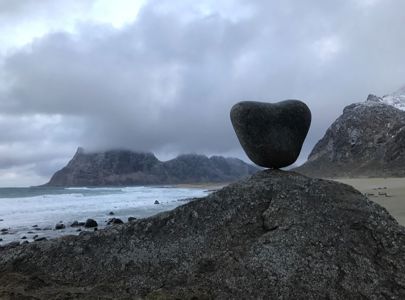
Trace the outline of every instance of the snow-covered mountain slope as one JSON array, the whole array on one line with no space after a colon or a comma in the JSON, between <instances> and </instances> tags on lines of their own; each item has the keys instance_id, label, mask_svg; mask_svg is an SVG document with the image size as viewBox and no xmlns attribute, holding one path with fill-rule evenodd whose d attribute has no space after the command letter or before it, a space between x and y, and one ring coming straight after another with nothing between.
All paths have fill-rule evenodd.
<instances>
[{"instance_id":1,"label":"snow-covered mountain slope","mask_svg":"<svg viewBox=\"0 0 405 300\"><path fill-rule=\"evenodd\" d=\"M383 103L393 106L401 110L405 111L405 85L404 87L397 91L397 92L387 95L386 95L381 98L380 98Z\"/></svg>"},{"instance_id":2,"label":"snow-covered mountain slope","mask_svg":"<svg viewBox=\"0 0 405 300\"><path fill-rule=\"evenodd\" d=\"M405 177L405 93L398 92L389 96L379 97L370 94L366 101L349 105L344 108L343 113L328 129L323 138L316 144L308 158L307 162L295 170L307 175L317 177L361 177L365 176L374 177Z\"/></svg>"}]
</instances>

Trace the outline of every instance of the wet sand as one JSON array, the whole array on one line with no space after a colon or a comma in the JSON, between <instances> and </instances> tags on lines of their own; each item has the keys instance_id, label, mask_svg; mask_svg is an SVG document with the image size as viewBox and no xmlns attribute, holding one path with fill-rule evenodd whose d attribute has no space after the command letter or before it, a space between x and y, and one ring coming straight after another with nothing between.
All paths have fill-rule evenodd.
<instances>
[{"instance_id":1,"label":"wet sand","mask_svg":"<svg viewBox=\"0 0 405 300\"><path fill-rule=\"evenodd\" d=\"M400 224L405 226L405 178L343 178L339 179L333 179L335 180L352 186L364 194L367 194L368 198L386 208L397 220Z\"/></svg>"},{"instance_id":2,"label":"wet sand","mask_svg":"<svg viewBox=\"0 0 405 300\"><path fill-rule=\"evenodd\" d=\"M209 191L213 191L218 190L230 184L231 183L191 183L189 184L178 184L173 186L176 188L189 188L204 189Z\"/></svg>"}]
</instances>

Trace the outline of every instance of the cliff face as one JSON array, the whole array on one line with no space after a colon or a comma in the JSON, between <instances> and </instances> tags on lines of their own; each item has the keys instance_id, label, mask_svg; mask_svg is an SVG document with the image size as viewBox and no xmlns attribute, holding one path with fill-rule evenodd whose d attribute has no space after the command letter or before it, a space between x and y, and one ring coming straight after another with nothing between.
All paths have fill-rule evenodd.
<instances>
[{"instance_id":1,"label":"cliff face","mask_svg":"<svg viewBox=\"0 0 405 300\"><path fill-rule=\"evenodd\" d=\"M227 182L236 180L252 174L256 172L257 168L247 164L240 160L232 158L226 158L215 156L209 158L205 156L192 154L186 155L182 155L172 160L165 162L161 162L152 153L139 153L123 150L116 150L97 153L87 153L80 147L68 165L55 173L47 185L50 186L109 186L132 185L167 184L186 183L211 182Z\"/></svg>"},{"instance_id":2,"label":"cliff face","mask_svg":"<svg viewBox=\"0 0 405 300\"><path fill-rule=\"evenodd\" d=\"M306 163L295 170L304 174L319 177L371 176L405 176L405 112L387 103L386 99L370 95L366 102L353 104L346 107L340 117L330 126L325 135L315 146L310 154Z\"/></svg>"},{"instance_id":3,"label":"cliff face","mask_svg":"<svg viewBox=\"0 0 405 300\"><path fill-rule=\"evenodd\" d=\"M231 185L204 198L195 200L166 213L97 231L9 248L0 248L0 299L96 299L246 299L405 299L405 228L399 225L385 210L349 186L330 181L309 178L296 173L266 170L258 173L248 179Z\"/></svg>"}]
</instances>

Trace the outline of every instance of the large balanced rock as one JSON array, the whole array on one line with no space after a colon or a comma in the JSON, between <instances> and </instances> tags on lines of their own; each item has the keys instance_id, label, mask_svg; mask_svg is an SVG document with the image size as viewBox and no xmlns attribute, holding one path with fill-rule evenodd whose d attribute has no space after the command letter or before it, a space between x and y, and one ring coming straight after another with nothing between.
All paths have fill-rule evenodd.
<instances>
[{"instance_id":1,"label":"large balanced rock","mask_svg":"<svg viewBox=\"0 0 405 300\"><path fill-rule=\"evenodd\" d=\"M71 236L0 251L0 298L24 299L28 296L38 299L139 299L385 299L405 299L405 228L399 225L385 210L349 186L331 181L310 178L294 173L266 169L249 179L226 187L204 198L190 202L171 211L152 217L94 232L84 232L77 236Z\"/></svg>"},{"instance_id":2,"label":"large balanced rock","mask_svg":"<svg viewBox=\"0 0 405 300\"><path fill-rule=\"evenodd\" d=\"M293 164L299 156L302 146L309 129L311 121L311 112L304 102L296 100L287 100L277 103L268 103L248 101L239 102L232 107L230 116L234 129L241 144L248 157L255 163L260 166L270 168L281 168Z\"/></svg>"}]
</instances>

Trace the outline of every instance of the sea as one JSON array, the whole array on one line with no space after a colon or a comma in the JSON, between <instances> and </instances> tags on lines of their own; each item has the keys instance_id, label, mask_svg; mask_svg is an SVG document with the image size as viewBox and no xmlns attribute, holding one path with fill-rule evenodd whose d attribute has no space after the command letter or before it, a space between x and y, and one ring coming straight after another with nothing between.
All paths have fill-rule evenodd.
<instances>
[{"instance_id":1,"label":"sea","mask_svg":"<svg viewBox=\"0 0 405 300\"><path fill-rule=\"evenodd\" d=\"M84 222L90 218L97 221L99 230L106 227L109 219L115 217L127 223L128 217L143 218L162 212L170 210L194 198L206 196L210 191L200 188L181 188L170 186L162 186L150 187L141 186L137 187L109 187L89 188L85 187L69 188L36 187L22 188L0 188L0 246L15 241L28 243L44 237L49 239L64 235L72 234L76 235L83 231L95 230L69 226L75 221ZM55 226L60 223L64 224L66 228L57 230Z\"/></svg>"}]
</instances>

